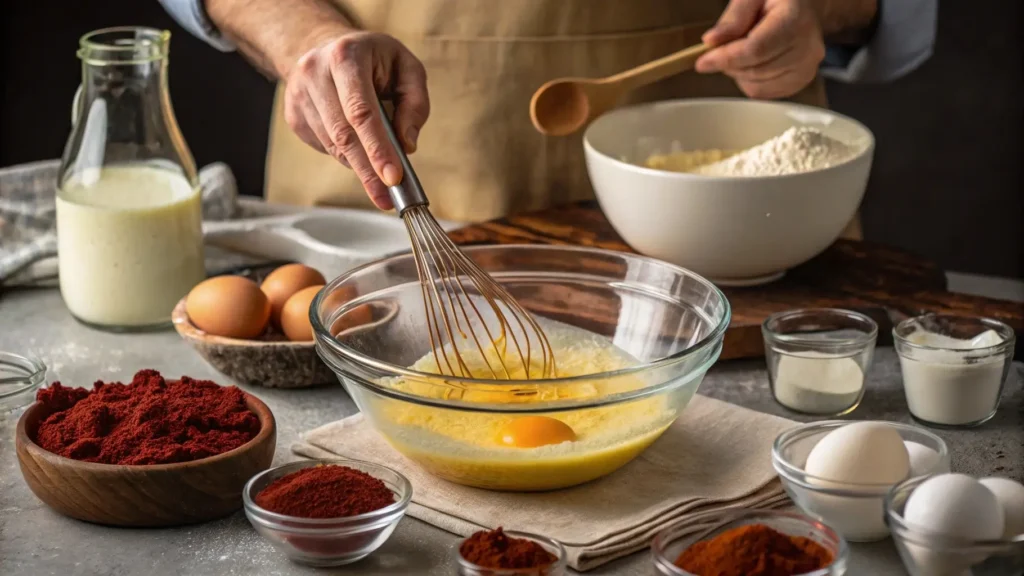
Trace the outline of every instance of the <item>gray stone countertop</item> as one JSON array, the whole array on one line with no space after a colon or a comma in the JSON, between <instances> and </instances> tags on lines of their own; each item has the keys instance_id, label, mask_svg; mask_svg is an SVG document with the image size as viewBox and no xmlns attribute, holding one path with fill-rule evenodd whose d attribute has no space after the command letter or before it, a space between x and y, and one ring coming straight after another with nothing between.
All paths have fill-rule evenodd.
<instances>
[{"instance_id":1,"label":"gray stone countertop","mask_svg":"<svg viewBox=\"0 0 1024 576\"><path fill-rule=\"evenodd\" d=\"M0 573L11 575L122 575L145 574L202 576L325 574L454 574L453 550L457 537L411 518L405 518L389 541L371 557L345 568L315 570L291 564L253 531L241 511L225 519L191 527L168 529L117 529L88 524L63 517L42 504L28 489L19 471L14 448L15 416L0 416ZM48 380L86 387L96 380L127 380L140 368L154 368L169 376L187 375L224 381L172 331L129 336L95 332L79 324L69 316L56 289L9 292L0 296L0 350L38 355L49 367ZM954 470L979 475L998 474L1024 481L1024 392L1021 388L1022 365L1015 364L997 417L975 430L937 431L950 445ZM252 389L274 412L280 425L276 463L296 459L287 449L300 432L354 413L357 409L339 385L309 390ZM806 420L779 407L770 397L763 361L719 362L701 385L701 393L765 412ZM877 350L864 402L849 418L910 421L902 390L897 359L891 347ZM890 540L854 547L850 574L895 575L906 574ZM589 574L652 574L649 552L641 552L593 571Z\"/></svg>"}]
</instances>

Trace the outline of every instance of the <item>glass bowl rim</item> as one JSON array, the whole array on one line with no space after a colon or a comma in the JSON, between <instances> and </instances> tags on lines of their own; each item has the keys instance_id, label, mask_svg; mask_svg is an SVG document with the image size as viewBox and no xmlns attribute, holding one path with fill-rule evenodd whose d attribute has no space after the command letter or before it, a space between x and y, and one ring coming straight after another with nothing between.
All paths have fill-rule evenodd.
<instances>
[{"instance_id":1,"label":"glass bowl rim","mask_svg":"<svg viewBox=\"0 0 1024 576\"><path fill-rule=\"evenodd\" d=\"M563 544L556 539L530 532L502 529L503 533L511 537L531 540L543 544L546 549L551 548L555 550L556 561L545 567L547 570L565 568L567 561L567 553ZM501 576L506 573L512 574L535 569L523 568L489 568L474 563L464 558L461 552L461 547L471 536L460 539L455 546L455 553L458 563L461 567L493 573L497 576ZM492 531L485 529L481 529L480 531Z\"/></svg>"},{"instance_id":2,"label":"glass bowl rim","mask_svg":"<svg viewBox=\"0 0 1024 576\"><path fill-rule=\"evenodd\" d=\"M731 523L739 520L763 518L768 520L782 518L794 520L813 528L816 532L824 534L835 540L838 549L831 563L827 566L818 570L801 574L795 576L825 576L829 574L829 570L838 564L845 565L849 560L850 550L847 542L840 532L825 522L795 511L764 509L741 509L711 510L673 523L658 531L651 544L655 567L670 570L674 576L693 576L692 574L676 566L674 560L667 557L663 549L671 542L676 540L674 532L685 524L716 519Z\"/></svg>"},{"instance_id":3,"label":"glass bowl rim","mask_svg":"<svg viewBox=\"0 0 1024 576\"><path fill-rule=\"evenodd\" d=\"M18 375L2 378L12 384L19 381L23 383L8 391L0 393L0 400L19 395L34 388L38 389L44 383L47 367L45 363L34 354L22 354L4 351L0 351L0 366L13 368L12 372ZM25 405L35 403L35 398L31 398Z\"/></svg>"},{"instance_id":4,"label":"glass bowl rim","mask_svg":"<svg viewBox=\"0 0 1024 576\"><path fill-rule=\"evenodd\" d=\"M491 250L528 250L573 252L633 259L665 267L697 281L720 299L723 307L722 317L709 333L697 343L671 355L624 369L572 377L523 380L499 380L459 377L421 372L372 358L338 343L325 327L320 319L319 310L325 298L336 291L346 280L365 270L412 257L411 251L406 251L358 266L336 277L317 293L310 306L309 316L318 350L323 355L322 348L326 347L358 365L369 366L388 373L388 377L403 377L468 384L512 387L526 385L566 385L629 376L680 363L692 356L719 344L731 321L731 305L724 293L712 282L690 270L651 257L599 248L575 246L535 244L487 245L459 246L460 250L470 253ZM341 306L338 310L343 313L365 303L360 299L355 299Z\"/></svg>"},{"instance_id":5,"label":"glass bowl rim","mask_svg":"<svg viewBox=\"0 0 1024 576\"><path fill-rule=\"evenodd\" d=\"M877 341L878 329L877 322L865 314L847 309L827 307L801 308L777 312L768 316L763 322L761 326L765 339L774 342L800 345L815 348L842 348L865 347ZM871 329L854 337L826 341L801 336L781 334L768 327L771 322L807 315L812 313L816 313L855 319L860 322L866 323ZM778 352L782 354L788 354L785 352Z\"/></svg>"},{"instance_id":6,"label":"glass bowl rim","mask_svg":"<svg viewBox=\"0 0 1024 576\"><path fill-rule=\"evenodd\" d=\"M255 516L267 527L279 531L300 534L316 534L346 528L358 531L374 528L369 524L384 520L390 524L395 520L390 517L396 514L403 514L411 501L413 488L407 477L390 467L366 461L342 458L300 460L272 467L256 474L246 482L242 490L243 506L246 512ZM382 471L395 475L398 481L397 491L399 498L392 504L374 511L347 517L329 518L306 518L276 513L259 506L250 494L255 483L264 477L287 468L294 468L281 476L319 465L332 465L349 466L353 464L363 466L371 470ZM375 474L362 470L375 478L383 480ZM291 524L280 524L285 521Z\"/></svg>"},{"instance_id":7,"label":"glass bowl rim","mask_svg":"<svg viewBox=\"0 0 1024 576\"><path fill-rule=\"evenodd\" d=\"M871 498L882 497L896 485L908 479L904 479L897 483L863 483L841 482L819 477L808 473L798 467L782 456L782 449L794 441L812 433L839 428L846 425L861 422L876 422L885 424L901 430L911 430L938 442L939 463L949 458L949 447L942 438L927 429L909 424L879 420L823 420L803 424L784 431L777 436L772 446L772 459L773 467L782 479L815 493L846 497L863 498ZM908 480L931 475L934 471L917 476L910 476ZM806 479L818 480L824 484L818 485L807 482Z\"/></svg>"},{"instance_id":8,"label":"glass bowl rim","mask_svg":"<svg viewBox=\"0 0 1024 576\"><path fill-rule=\"evenodd\" d=\"M892 330L893 341L909 349L929 351L951 351L974 355L982 355L986 353L999 353L1004 352L1015 345L1016 335L1014 329L1005 323L989 317L951 314L927 313L903 319ZM977 321L997 332L1003 339L1000 343L978 348L953 348L941 346L933 346L915 343L910 341L898 332L914 323L920 322L923 318L942 318L960 321L972 320ZM899 354L899 346L896 350Z\"/></svg>"},{"instance_id":9,"label":"glass bowl rim","mask_svg":"<svg viewBox=\"0 0 1024 576\"><path fill-rule=\"evenodd\" d=\"M1024 547L1024 533L1010 538L979 540L943 535L939 533L924 531L905 521L902 515L894 509L894 500L901 492L910 491L928 479L941 475L936 473L908 478L894 485L884 498L885 522L889 524L891 533L903 541L907 541L915 545L930 549L934 548L936 544L935 539L939 539L943 551L967 551L971 552L978 548L984 548L1003 549L1007 546L1020 544ZM915 539L914 535L927 535L925 539ZM970 475L959 473L966 476Z\"/></svg>"}]
</instances>

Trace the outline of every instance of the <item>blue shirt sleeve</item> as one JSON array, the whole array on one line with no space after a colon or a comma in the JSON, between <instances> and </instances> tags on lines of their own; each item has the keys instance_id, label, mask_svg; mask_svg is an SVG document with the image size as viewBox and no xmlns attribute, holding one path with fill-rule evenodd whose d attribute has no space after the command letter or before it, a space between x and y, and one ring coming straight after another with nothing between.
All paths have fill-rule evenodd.
<instances>
[{"instance_id":1,"label":"blue shirt sleeve","mask_svg":"<svg viewBox=\"0 0 1024 576\"><path fill-rule=\"evenodd\" d=\"M232 51L236 48L231 41L224 37L210 20L203 5L203 0L158 0L175 21L193 35L221 51L228 52Z\"/></svg>"},{"instance_id":2,"label":"blue shirt sleeve","mask_svg":"<svg viewBox=\"0 0 1024 576\"><path fill-rule=\"evenodd\" d=\"M938 9L938 0L879 0L880 12L876 30L870 41L866 45L858 47L829 46L821 69L822 75L828 78L848 83L893 81L911 72L930 58L935 40Z\"/></svg>"}]
</instances>

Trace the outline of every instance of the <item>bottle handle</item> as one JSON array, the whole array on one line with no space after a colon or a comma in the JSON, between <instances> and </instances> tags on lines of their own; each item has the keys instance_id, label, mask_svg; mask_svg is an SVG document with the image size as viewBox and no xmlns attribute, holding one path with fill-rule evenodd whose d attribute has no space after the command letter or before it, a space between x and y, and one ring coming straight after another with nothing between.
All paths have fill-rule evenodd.
<instances>
[{"instance_id":1,"label":"bottle handle","mask_svg":"<svg viewBox=\"0 0 1024 576\"><path fill-rule=\"evenodd\" d=\"M73 99L71 111L71 120L72 126L76 125L78 121L80 104L81 104L82 89L81 83L77 88Z\"/></svg>"}]
</instances>

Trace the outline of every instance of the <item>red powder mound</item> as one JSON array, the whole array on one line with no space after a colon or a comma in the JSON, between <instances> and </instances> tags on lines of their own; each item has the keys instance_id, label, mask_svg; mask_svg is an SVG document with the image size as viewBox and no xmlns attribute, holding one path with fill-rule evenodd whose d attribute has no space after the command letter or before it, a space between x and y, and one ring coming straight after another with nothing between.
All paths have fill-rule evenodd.
<instances>
[{"instance_id":1,"label":"red powder mound","mask_svg":"<svg viewBox=\"0 0 1024 576\"><path fill-rule=\"evenodd\" d=\"M71 459L107 464L146 465L194 461L235 449L252 440L262 428L259 419L246 405L244 393L236 387L222 387L211 381L197 380L184 376L179 380L166 381L156 370L142 370L137 373L129 384L96 382L92 390L64 387L58 382L37 392L37 400L48 414L39 426L35 440L43 449Z\"/></svg>"},{"instance_id":2,"label":"red powder mound","mask_svg":"<svg viewBox=\"0 0 1024 576\"><path fill-rule=\"evenodd\" d=\"M461 555L468 561L478 566L495 569L524 569L545 567L555 562L558 558L534 540L510 537L500 527L492 531L479 531L463 542L460 548Z\"/></svg>"}]
</instances>

